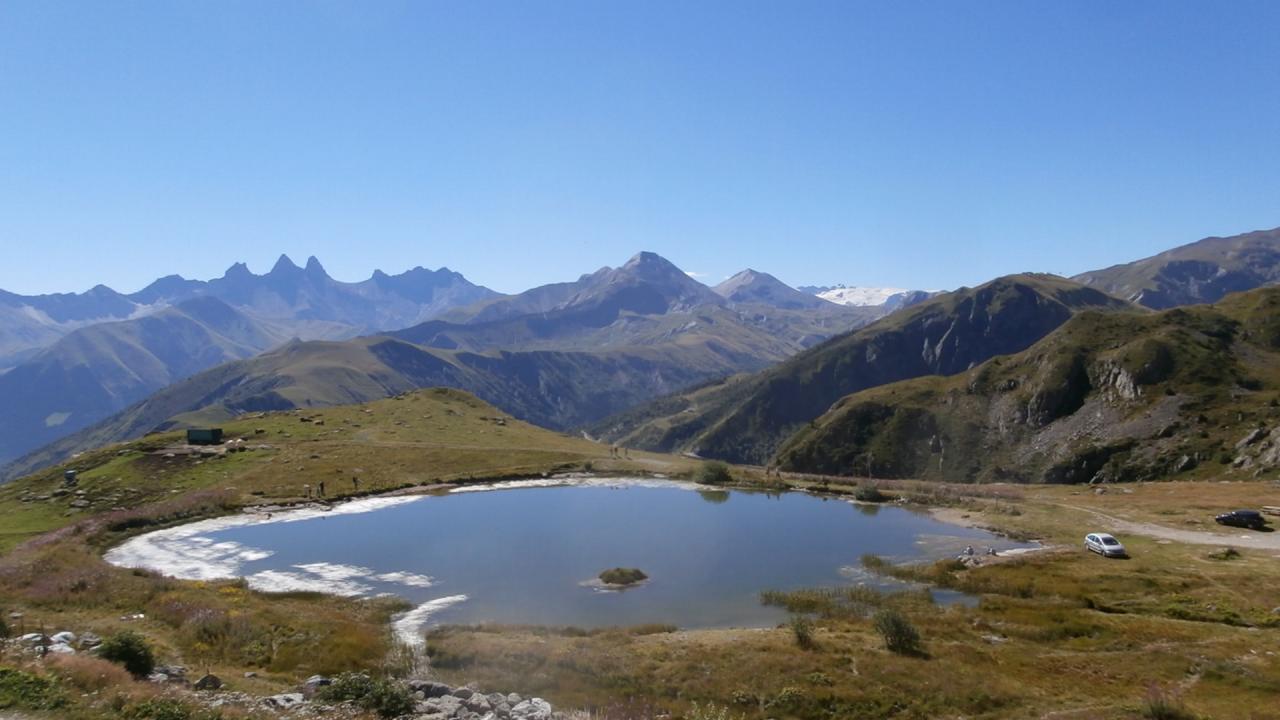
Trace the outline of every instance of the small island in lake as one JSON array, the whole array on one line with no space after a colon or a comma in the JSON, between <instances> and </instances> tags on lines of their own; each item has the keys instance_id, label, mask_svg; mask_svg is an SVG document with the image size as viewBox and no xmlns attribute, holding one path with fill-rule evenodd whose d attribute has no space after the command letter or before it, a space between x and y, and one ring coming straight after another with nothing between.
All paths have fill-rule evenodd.
<instances>
[{"instance_id":1,"label":"small island in lake","mask_svg":"<svg viewBox=\"0 0 1280 720\"><path fill-rule=\"evenodd\" d=\"M639 584L648 578L644 572L636 568L624 568L618 567L601 572L598 577L601 582L607 586L620 587L627 587Z\"/></svg>"}]
</instances>

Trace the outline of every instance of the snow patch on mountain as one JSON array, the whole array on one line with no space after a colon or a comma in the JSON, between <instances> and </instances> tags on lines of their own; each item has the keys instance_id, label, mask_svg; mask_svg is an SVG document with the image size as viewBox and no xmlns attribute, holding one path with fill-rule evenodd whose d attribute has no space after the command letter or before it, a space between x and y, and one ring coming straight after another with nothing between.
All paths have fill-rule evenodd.
<instances>
[{"instance_id":1,"label":"snow patch on mountain","mask_svg":"<svg viewBox=\"0 0 1280 720\"><path fill-rule=\"evenodd\" d=\"M838 286L819 288L813 288L815 296L834 303L851 306L876 306L883 305L895 296L909 291L905 289L899 288L844 286Z\"/></svg>"}]
</instances>

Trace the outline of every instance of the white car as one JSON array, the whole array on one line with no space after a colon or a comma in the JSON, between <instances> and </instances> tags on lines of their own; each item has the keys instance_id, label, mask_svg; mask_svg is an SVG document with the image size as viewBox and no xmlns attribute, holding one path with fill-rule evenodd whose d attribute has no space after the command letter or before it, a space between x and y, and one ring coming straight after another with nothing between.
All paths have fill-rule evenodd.
<instances>
[{"instance_id":1,"label":"white car","mask_svg":"<svg viewBox=\"0 0 1280 720\"><path fill-rule=\"evenodd\" d=\"M1084 546L1086 550L1096 552L1105 557L1122 557L1126 556L1126 551L1123 545L1110 534L1102 533L1091 533L1086 536L1084 542Z\"/></svg>"}]
</instances>

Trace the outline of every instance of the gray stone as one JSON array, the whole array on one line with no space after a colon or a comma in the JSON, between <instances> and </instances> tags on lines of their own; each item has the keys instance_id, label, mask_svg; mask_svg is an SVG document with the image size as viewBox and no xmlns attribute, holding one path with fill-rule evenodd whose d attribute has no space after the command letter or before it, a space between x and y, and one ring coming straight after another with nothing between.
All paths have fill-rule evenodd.
<instances>
[{"instance_id":1,"label":"gray stone","mask_svg":"<svg viewBox=\"0 0 1280 720\"><path fill-rule=\"evenodd\" d=\"M306 702L304 696L300 693L287 693L269 697L263 702L271 707L288 710L298 707Z\"/></svg>"},{"instance_id":2,"label":"gray stone","mask_svg":"<svg viewBox=\"0 0 1280 720\"><path fill-rule=\"evenodd\" d=\"M1253 444L1261 439L1266 435L1266 430L1259 428L1252 431L1243 439L1236 444L1236 448L1240 449Z\"/></svg>"},{"instance_id":3,"label":"gray stone","mask_svg":"<svg viewBox=\"0 0 1280 720\"><path fill-rule=\"evenodd\" d=\"M532 698L532 699L524 701L512 707L511 712L512 717L522 720L550 720L552 713L552 708L550 704L541 698Z\"/></svg>"},{"instance_id":4,"label":"gray stone","mask_svg":"<svg viewBox=\"0 0 1280 720\"><path fill-rule=\"evenodd\" d=\"M247 679L259 677L257 673L253 671L248 671L243 674L243 677Z\"/></svg>"},{"instance_id":5,"label":"gray stone","mask_svg":"<svg viewBox=\"0 0 1280 720\"><path fill-rule=\"evenodd\" d=\"M147 676L147 680L153 683L164 683L168 682L169 678L167 674L159 672L154 672Z\"/></svg>"},{"instance_id":6,"label":"gray stone","mask_svg":"<svg viewBox=\"0 0 1280 720\"><path fill-rule=\"evenodd\" d=\"M75 654L75 650L69 645L65 643L53 643L47 647L47 652L53 654Z\"/></svg>"},{"instance_id":7,"label":"gray stone","mask_svg":"<svg viewBox=\"0 0 1280 720\"><path fill-rule=\"evenodd\" d=\"M97 634L85 632L80 636L79 641L81 647L87 649L96 647L102 644L102 640Z\"/></svg>"},{"instance_id":8,"label":"gray stone","mask_svg":"<svg viewBox=\"0 0 1280 720\"><path fill-rule=\"evenodd\" d=\"M196 690L217 690L221 688L223 684L220 678L212 674L207 674L198 679L194 686Z\"/></svg>"},{"instance_id":9,"label":"gray stone","mask_svg":"<svg viewBox=\"0 0 1280 720\"><path fill-rule=\"evenodd\" d=\"M424 699L434 698L452 694L453 690L451 686L438 682L426 680L413 680L408 683L411 690L422 694Z\"/></svg>"},{"instance_id":10,"label":"gray stone","mask_svg":"<svg viewBox=\"0 0 1280 720\"><path fill-rule=\"evenodd\" d=\"M429 712L440 712L447 716L455 716L462 708L462 700L451 695L429 698L424 704L429 708Z\"/></svg>"},{"instance_id":11,"label":"gray stone","mask_svg":"<svg viewBox=\"0 0 1280 720\"><path fill-rule=\"evenodd\" d=\"M491 704L486 696L477 693L468 698L464 699L464 705L467 709L477 713L488 713L491 709Z\"/></svg>"},{"instance_id":12,"label":"gray stone","mask_svg":"<svg viewBox=\"0 0 1280 720\"><path fill-rule=\"evenodd\" d=\"M523 698L518 694L514 693L511 693L507 695L506 699L509 705L514 706L522 702Z\"/></svg>"},{"instance_id":13,"label":"gray stone","mask_svg":"<svg viewBox=\"0 0 1280 720\"><path fill-rule=\"evenodd\" d=\"M67 631L62 631L51 636L51 640L56 643L70 644L76 643L77 637L74 633Z\"/></svg>"},{"instance_id":14,"label":"gray stone","mask_svg":"<svg viewBox=\"0 0 1280 720\"><path fill-rule=\"evenodd\" d=\"M461 699L465 700L472 697L476 692L470 688L464 686L453 689L452 695Z\"/></svg>"}]
</instances>

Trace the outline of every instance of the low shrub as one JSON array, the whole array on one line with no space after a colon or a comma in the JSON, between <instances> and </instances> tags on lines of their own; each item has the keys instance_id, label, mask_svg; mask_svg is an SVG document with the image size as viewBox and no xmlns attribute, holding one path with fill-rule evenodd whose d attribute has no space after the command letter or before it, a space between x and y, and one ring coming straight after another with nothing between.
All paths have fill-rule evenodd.
<instances>
[{"instance_id":1,"label":"low shrub","mask_svg":"<svg viewBox=\"0 0 1280 720\"><path fill-rule=\"evenodd\" d=\"M694 478L697 483L711 485L722 485L730 483L733 479L727 464L719 461L711 461L703 463L695 472Z\"/></svg>"},{"instance_id":2,"label":"low shrub","mask_svg":"<svg viewBox=\"0 0 1280 720\"><path fill-rule=\"evenodd\" d=\"M155 665L155 658L152 649L142 636L132 631L124 631L106 638L98 649L98 654L101 658L121 665L135 677L145 677L151 674Z\"/></svg>"},{"instance_id":3,"label":"low shrub","mask_svg":"<svg viewBox=\"0 0 1280 720\"><path fill-rule=\"evenodd\" d=\"M129 706L124 710L123 715L130 720L219 720L222 716L217 712L198 707L194 707L177 699L156 697L148 699L136 704Z\"/></svg>"},{"instance_id":4,"label":"low shrub","mask_svg":"<svg viewBox=\"0 0 1280 720\"><path fill-rule=\"evenodd\" d=\"M351 702L362 708L376 713L383 718L395 718L412 712L415 706L414 699L408 690L395 682L384 679L375 679L361 673L344 673L334 678L331 685L320 688L318 698L330 702Z\"/></svg>"},{"instance_id":5,"label":"low shrub","mask_svg":"<svg viewBox=\"0 0 1280 720\"><path fill-rule=\"evenodd\" d=\"M1142 717L1152 720L1196 720L1198 716L1186 709L1178 693L1164 688L1157 684L1152 684L1148 689L1142 703L1141 710Z\"/></svg>"},{"instance_id":6,"label":"low shrub","mask_svg":"<svg viewBox=\"0 0 1280 720\"><path fill-rule=\"evenodd\" d=\"M814 648L816 644L813 634L814 632L814 623L808 618L803 615L793 615L788 622L788 626L791 630L797 645L801 648L806 650Z\"/></svg>"},{"instance_id":7,"label":"low shrub","mask_svg":"<svg viewBox=\"0 0 1280 720\"><path fill-rule=\"evenodd\" d=\"M882 638L887 649L894 653L906 655L922 655L921 641L918 631L902 613L892 608L887 608L879 611L873 616L873 625Z\"/></svg>"},{"instance_id":8,"label":"low shrub","mask_svg":"<svg viewBox=\"0 0 1280 720\"><path fill-rule=\"evenodd\" d=\"M733 720L736 716L730 713L729 708L718 706L713 704L701 705L694 702L686 716L688 720Z\"/></svg>"},{"instance_id":9,"label":"low shrub","mask_svg":"<svg viewBox=\"0 0 1280 720\"><path fill-rule=\"evenodd\" d=\"M52 679L13 668L0 667L0 709L21 708L33 710L52 710L62 707L66 702L65 697L60 689Z\"/></svg>"},{"instance_id":10,"label":"low shrub","mask_svg":"<svg viewBox=\"0 0 1280 720\"><path fill-rule=\"evenodd\" d=\"M111 688L118 688L129 685L133 680L133 676L121 666L103 659L81 654L82 655L51 655L46 660L53 672L67 684L85 692L98 692Z\"/></svg>"},{"instance_id":11,"label":"low shrub","mask_svg":"<svg viewBox=\"0 0 1280 720\"><path fill-rule=\"evenodd\" d=\"M863 502L879 503L883 502L889 498L875 485L859 485L854 492L854 499Z\"/></svg>"},{"instance_id":12,"label":"low shrub","mask_svg":"<svg viewBox=\"0 0 1280 720\"><path fill-rule=\"evenodd\" d=\"M1207 557L1212 560L1227 561L1237 559L1241 557L1241 554L1235 549L1231 547L1227 547L1217 551L1208 553Z\"/></svg>"}]
</instances>

